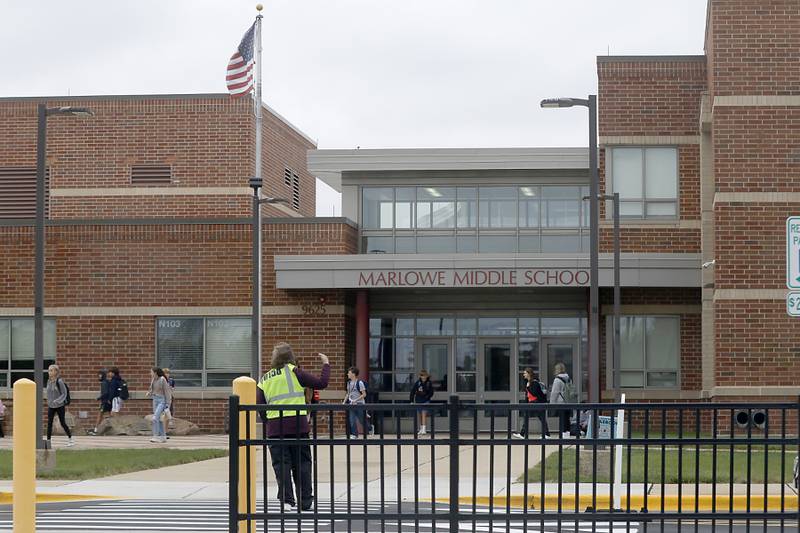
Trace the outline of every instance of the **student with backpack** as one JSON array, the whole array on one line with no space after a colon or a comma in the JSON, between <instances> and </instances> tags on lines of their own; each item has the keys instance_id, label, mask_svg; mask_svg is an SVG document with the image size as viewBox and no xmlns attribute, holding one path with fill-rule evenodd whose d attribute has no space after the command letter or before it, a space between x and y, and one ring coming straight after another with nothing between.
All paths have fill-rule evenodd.
<instances>
[{"instance_id":1,"label":"student with backpack","mask_svg":"<svg viewBox=\"0 0 800 533\"><path fill-rule=\"evenodd\" d=\"M547 403L547 396L544 388L532 368L526 368L523 373L523 377L525 380L525 399L527 403L534 403L543 404ZM545 409L540 410L523 412L523 420L522 427L519 433L513 433L512 438L523 439L528 437L528 433L529 419L532 413L539 419L541 424L542 438L549 438L549 430L547 422L547 414Z\"/></svg>"},{"instance_id":2,"label":"student with backpack","mask_svg":"<svg viewBox=\"0 0 800 533\"><path fill-rule=\"evenodd\" d=\"M560 362L554 366L554 371L555 377L551 388L550 403L555 404L562 404L575 403L574 386L564 364ZM562 438L571 438L570 425L571 413L569 409L560 408L556 410L559 421L559 431Z\"/></svg>"},{"instance_id":3,"label":"student with backpack","mask_svg":"<svg viewBox=\"0 0 800 533\"><path fill-rule=\"evenodd\" d=\"M68 438L67 446L70 447L75 444L70 430L65 419L66 406L70 404L71 400L69 388L60 376L60 368L54 364L48 367L48 375L49 377L46 389L48 408L47 440L49 445L51 440L54 417L57 415L60 423Z\"/></svg>"},{"instance_id":4,"label":"student with backpack","mask_svg":"<svg viewBox=\"0 0 800 533\"><path fill-rule=\"evenodd\" d=\"M129 394L127 382L122 378L118 368L114 367L111 370L113 376L110 385L112 403L111 416L117 416L121 411L125 400L129 399Z\"/></svg>"},{"instance_id":5,"label":"student with backpack","mask_svg":"<svg viewBox=\"0 0 800 533\"><path fill-rule=\"evenodd\" d=\"M109 417L112 411L113 395L117 392L113 387L113 381L114 375L111 369L99 372L101 395L97 398L100 403L99 410L94 428L88 432L91 435L97 435L99 426L104 418Z\"/></svg>"},{"instance_id":6,"label":"student with backpack","mask_svg":"<svg viewBox=\"0 0 800 533\"><path fill-rule=\"evenodd\" d=\"M357 367L350 367L348 371L347 393L343 402L344 403L352 406L357 405L362 405L366 403L366 396L367 388L365 383L358 378L359 370ZM365 435L367 431L366 412L362 408L348 410L348 430L349 438L358 438L358 425L360 425Z\"/></svg>"},{"instance_id":7,"label":"student with backpack","mask_svg":"<svg viewBox=\"0 0 800 533\"><path fill-rule=\"evenodd\" d=\"M419 372L419 377L414 385L410 394L410 403L423 404L429 404L434 394L433 386L428 372L424 368ZM428 410L419 410L420 425L418 432L418 436L426 435L426 419L428 414Z\"/></svg>"}]
</instances>

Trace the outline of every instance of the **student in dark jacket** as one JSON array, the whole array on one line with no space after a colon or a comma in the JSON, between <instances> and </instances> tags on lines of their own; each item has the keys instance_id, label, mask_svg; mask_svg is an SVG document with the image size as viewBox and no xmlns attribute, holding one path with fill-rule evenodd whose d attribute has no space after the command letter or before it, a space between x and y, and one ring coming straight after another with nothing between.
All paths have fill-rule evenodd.
<instances>
[{"instance_id":1,"label":"student in dark jacket","mask_svg":"<svg viewBox=\"0 0 800 533\"><path fill-rule=\"evenodd\" d=\"M112 374L112 379L108 385L109 393L108 395L111 402L111 416L117 416L121 412L123 401L121 397L122 385L123 380L122 380L120 372L118 368L114 367L110 371Z\"/></svg>"},{"instance_id":2,"label":"student in dark jacket","mask_svg":"<svg viewBox=\"0 0 800 533\"><path fill-rule=\"evenodd\" d=\"M525 401L528 403L538 403L542 404L547 403L547 397L543 387L532 368L526 368L523 373L523 377L525 381ZM528 432L529 418L534 415L540 420L543 438L549 437L549 430L547 422L547 415L545 409L533 411L523 411L523 421L521 431L512 435L514 438L523 439L528 437Z\"/></svg>"},{"instance_id":3,"label":"student in dark jacket","mask_svg":"<svg viewBox=\"0 0 800 533\"><path fill-rule=\"evenodd\" d=\"M112 371L104 369L100 371L98 376L100 380L100 396L96 399L100 401L99 410L94 428L88 432L91 435L97 435L98 427L104 418L109 417L112 410L112 396L111 383L114 376Z\"/></svg>"},{"instance_id":4,"label":"student in dark jacket","mask_svg":"<svg viewBox=\"0 0 800 533\"><path fill-rule=\"evenodd\" d=\"M418 404L429 404L434 394L433 386L429 374L426 370L422 369L419 374L419 378L414 385L410 394L410 402ZM426 427L427 410L419 410L420 424L418 435L423 435L427 434Z\"/></svg>"}]
</instances>

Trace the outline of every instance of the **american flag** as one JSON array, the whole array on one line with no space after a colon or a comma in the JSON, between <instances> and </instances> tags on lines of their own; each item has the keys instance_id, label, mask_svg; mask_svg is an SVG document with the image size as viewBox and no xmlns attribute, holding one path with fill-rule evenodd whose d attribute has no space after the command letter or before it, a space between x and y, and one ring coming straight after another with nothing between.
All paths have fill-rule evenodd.
<instances>
[{"instance_id":1,"label":"american flag","mask_svg":"<svg viewBox=\"0 0 800 533\"><path fill-rule=\"evenodd\" d=\"M254 44L255 22L244 35L236 51L231 57L227 67L226 79L227 87L232 97L238 97L249 93L253 88L254 84L253 80L254 52Z\"/></svg>"}]
</instances>

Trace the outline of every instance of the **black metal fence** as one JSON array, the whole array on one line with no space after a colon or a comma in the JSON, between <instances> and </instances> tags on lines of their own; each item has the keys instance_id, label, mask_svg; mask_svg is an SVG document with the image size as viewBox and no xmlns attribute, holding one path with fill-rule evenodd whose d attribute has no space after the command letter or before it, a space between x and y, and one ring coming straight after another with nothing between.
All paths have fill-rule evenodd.
<instances>
[{"instance_id":1,"label":"black metal fence","mask_svg":"<svg viewBox=\"0 0 800 533\"><path fill-rule=\"evenodd\" d=\"M453 397L444 405L377 404L354 406L317 404L306 406L309 435L269 437L263 417L269 411L295 411L297 407L239 405L238 396L230 397L230 531L282 531L415 531L520 531L654 531L781 530L797 531L799 518L794 461L800 453L800 403L720 404L709 403L554 405L466 404ZM276 454L288 454L299 464L305 456L311 473L304 478L301 465L293 473L295 485L311 484L312 501L301 501L308 487L297 486L294 507L280 504L273 460ZM255 505L248 497L240 502L237 488L240 458L246 465L245 486L260 489ZM347 414L352 411L365 426L355 440L346 434ZM562 415L565 433L552 431L548 439L540 433L543 419L556 428ZM419 414L427 411L427 432L419 436ZM251 449L256 448L257 477L250 476ZM303 430L300 417L287 418L300 435ZM257 413L255 425L247 415L241 428L239 413ZM516 434L525 424L529 430L526 436ZM624 424L615 424L622 412Z\"/></svg>"}]
</instances>

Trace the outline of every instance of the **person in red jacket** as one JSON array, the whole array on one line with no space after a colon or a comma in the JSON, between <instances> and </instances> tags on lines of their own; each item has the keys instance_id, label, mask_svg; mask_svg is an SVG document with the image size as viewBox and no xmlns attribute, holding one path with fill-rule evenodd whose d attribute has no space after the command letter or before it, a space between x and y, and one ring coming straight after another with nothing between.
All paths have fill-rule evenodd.
<instances>
[{"instance_id":1,"label":"person in red jacket","mask_svg":"<svg viewBox=\"0 0 800 533\"><path fill-rule=\"evenodd\" d=\"M545 391L532 368L526 368L523 373L523 377L526 381L525 390L525 398L528 403L547 403L547 396ZM549 430L546 419L547 415L545 409L533 411L522 411L523 421L521 431L512 435L514 438L523 439L528 437L528 425L530 416L536 416L540 420L542 431L542 437L547 438L549 434Z\"/></svg>"}]
</instances>

